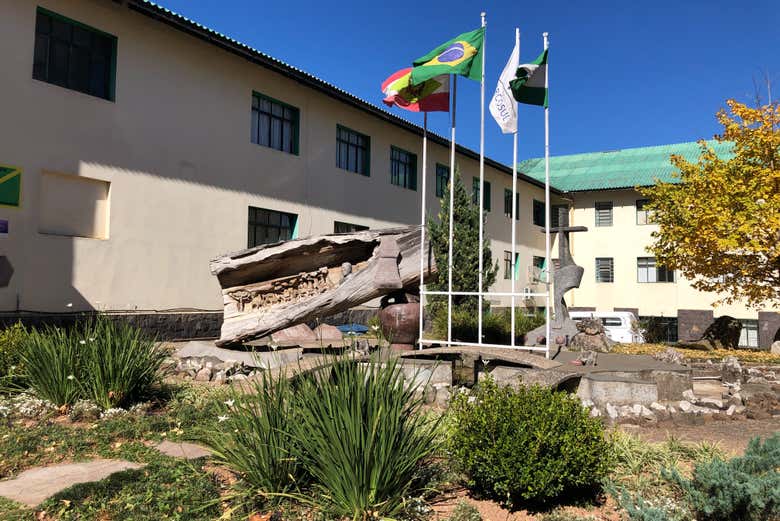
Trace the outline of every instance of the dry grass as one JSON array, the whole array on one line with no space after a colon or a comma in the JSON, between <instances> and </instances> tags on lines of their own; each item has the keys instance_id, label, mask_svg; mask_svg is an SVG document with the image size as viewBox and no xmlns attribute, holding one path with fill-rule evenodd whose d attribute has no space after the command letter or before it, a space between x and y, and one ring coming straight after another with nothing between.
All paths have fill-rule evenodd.
<instances>
[{"instance_id":1,"label":"dry grass","mask_svg":"<svg viewBox=\"0 0 780 521\"><path fill-rule=\"evenodd\" d=\"M741 362L773 365L776 364L780 365L780 355L774 355L766 351L747 349L718 349L710 351L671 346L687 358L694 361L703 361L708 359L717 362L728 356L735 356ZM670 346L666 344L659 344L648 343L644 344L616 344L612 352L624 354L650 355L664 351Z\"/></svg>"}]
</instances>

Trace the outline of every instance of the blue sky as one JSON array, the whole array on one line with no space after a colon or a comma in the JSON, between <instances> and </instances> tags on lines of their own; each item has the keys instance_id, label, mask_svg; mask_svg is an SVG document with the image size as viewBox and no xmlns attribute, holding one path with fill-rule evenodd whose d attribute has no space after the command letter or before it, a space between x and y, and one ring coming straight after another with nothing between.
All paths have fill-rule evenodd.
<instances>
[{"instance_id":1,"label":"blue sky","mask_svg":"<svg viewBox=\"0 0 780 521\"><path fill-rule=\"evenodd\" d=\"M710 0L581 2L573 1L522 2L503 0L448 2L358 2L214 0L158 0L161 5L324 79L364 99L381 105L380 84L386 77L455 35L478 27L480 10L487 11L486 104L514 43L514 26L521 29L521 62L531 61L542 49L542 31L550 32L551 155L558 155L707 139L720 130L713 116L728 97L752 103L754 95L753 77L759 78L765 70L774 80L776 97L780 97L780 6L777 0L745 1ZM479 146L479 83L463 79L458 84L457 142L477 150ZM540 107L521 106L519 158L543 156L543 111ZM502 134L486 109L486 155L510 165L512 156L511 138ZM449 115L435 112L429 118L430 129L449 136ZM393 108L398 114L422 125L422 116Z\"/></svg>"}]
</instances>

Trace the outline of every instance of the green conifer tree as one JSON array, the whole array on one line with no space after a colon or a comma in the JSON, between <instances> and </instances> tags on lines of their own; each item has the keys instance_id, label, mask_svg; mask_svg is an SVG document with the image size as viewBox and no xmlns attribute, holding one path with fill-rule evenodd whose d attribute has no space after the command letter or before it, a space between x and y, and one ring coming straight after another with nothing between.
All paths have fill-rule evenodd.
<instances>
[{"instance_id":1,"label":"green conifer tree","mask_svg":"<svg viewBox=\"0 0 780 521\"><path fill-rule=\"evenodd\" d=\"M472 195L467 192L460 175L459 169L456 165L455 176L454 209L453 278L453 291L477 291L479 259L477 246L479 242L479 205L472 202ZM447 270L449 254L449 219L450 187L448 182L442 198L441 209L437 219L429 219L427 227L438 270L437 280L427 285L429 290L446 291L448 286L448 275ZM483 290L490 288L495 281L499 263L493 264L489 238L484 231L482 248L483 262ZM477 297L453 296L453 309L476 311L477 305ZM446 313L447 301L446 297L429 297L428 309L433 317L442 311Z\"/></svg>"}]
</instances>

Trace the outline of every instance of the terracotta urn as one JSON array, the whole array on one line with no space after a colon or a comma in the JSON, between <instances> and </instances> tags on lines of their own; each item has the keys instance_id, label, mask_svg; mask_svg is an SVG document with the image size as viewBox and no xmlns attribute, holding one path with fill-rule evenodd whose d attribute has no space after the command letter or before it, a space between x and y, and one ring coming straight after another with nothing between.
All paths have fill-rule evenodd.
<instances>
[{"instance_id":1,"label":"terracotta urn","mask_svg":"<svg viewBox=\"0 0 780 521\"><path fill-rule=\"evenodd\" d=\"M413 350L418 336L419 328L420 306L419 299L414 295L402 293L396 293L383 297L381 304L382 308L379 313L380 325L383 335L390 343L391 348L397 350Z\"/></svg>"}]
</instances>

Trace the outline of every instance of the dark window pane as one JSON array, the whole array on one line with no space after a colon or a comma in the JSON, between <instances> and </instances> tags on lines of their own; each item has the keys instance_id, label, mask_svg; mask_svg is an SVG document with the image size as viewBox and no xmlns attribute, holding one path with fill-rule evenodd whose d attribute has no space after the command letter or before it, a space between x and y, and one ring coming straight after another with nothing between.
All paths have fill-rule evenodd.
<instances>
[{"instance_id":1,"label":"dark window pane","mask_svg":"<svg viewBox=\"0 0 780 521\"><path fill-rule=\"evenodd\" d=\"M72 41L74 46L79 46L87 49L91 47L92 33L88 31L81 27L75 26L72 33Z\"/></svg>"},{"instance_id":2,"label":"dark window pane","mask_svg":"<svg viewBox=\"0 0 780 521\"><path fill-rule=\"evenodd\" d=\"M51 19L49 16L42 13L38 13L36 20L36 34L49 34L51 31Z\"/></svg>"},{"instance_id":3,"label":"dark window pane","mask_svg":"<svg viewBox=\"0 0 780 521\"><path fill-rule=\"evenodd\" d=\"M259 144L266 146L270 146L270 118L266 113L261 113L260 116L259 134L258 139Z\"/></svg>"},{"instance_id":4,"label":"dark window pane","mask_svg":"<svg viewBox=\"0 0 780 521\"><path fill-rule=\"evenodd\" d=\"M51 19L52 27L52 35L56 38L67 42L71 41L72 25L63 20L55 18Z\"/></svg>"},{"instance_id":5,"label":"dark window pane","mask_svg":"<svg viewBox=\"0 0 780 521\"><path fill-rule=\"evenodd\" d=\"M72 47L70 57L70 65L68 73L68 85L69 87L82 92L88 91L90 83L90 56L87 49L76 47Z\"/></svg>"},{"instance_id":6,"label":"dark window pane","mask_svg":"<svg viewBox=\"0 0 780 521\"><path fill-rule=\"evenodd\" d=\"M110 94L109 90L110 74L110 63L102 57L93 57L91 61L88 92L99 97L108 98Z\"/></svg>"},{"instance_id":7,"label":"dark window pane","mask_svg":"<svg viewBox=\"0 0 780 521\"><path fill-rule=\"evenodd\" d=\"M34 59L33 78L46 81L47 77L47 69L48 55L49 39L47 35L37 34L35 40Z\"/></svg>"},{"instance_id":8,"label":"dark window pane","mask_svg":"<svg viewBox=\"0 0 780 521\"><path fill-rule=\"evenodd\" d=\"M60 41L53 41L50 49L51 53L51 62L49 68L49 75L48 80L53 83L62 86L67 86L70 48L67 44Z\"/></svg>"}]
</instances>

